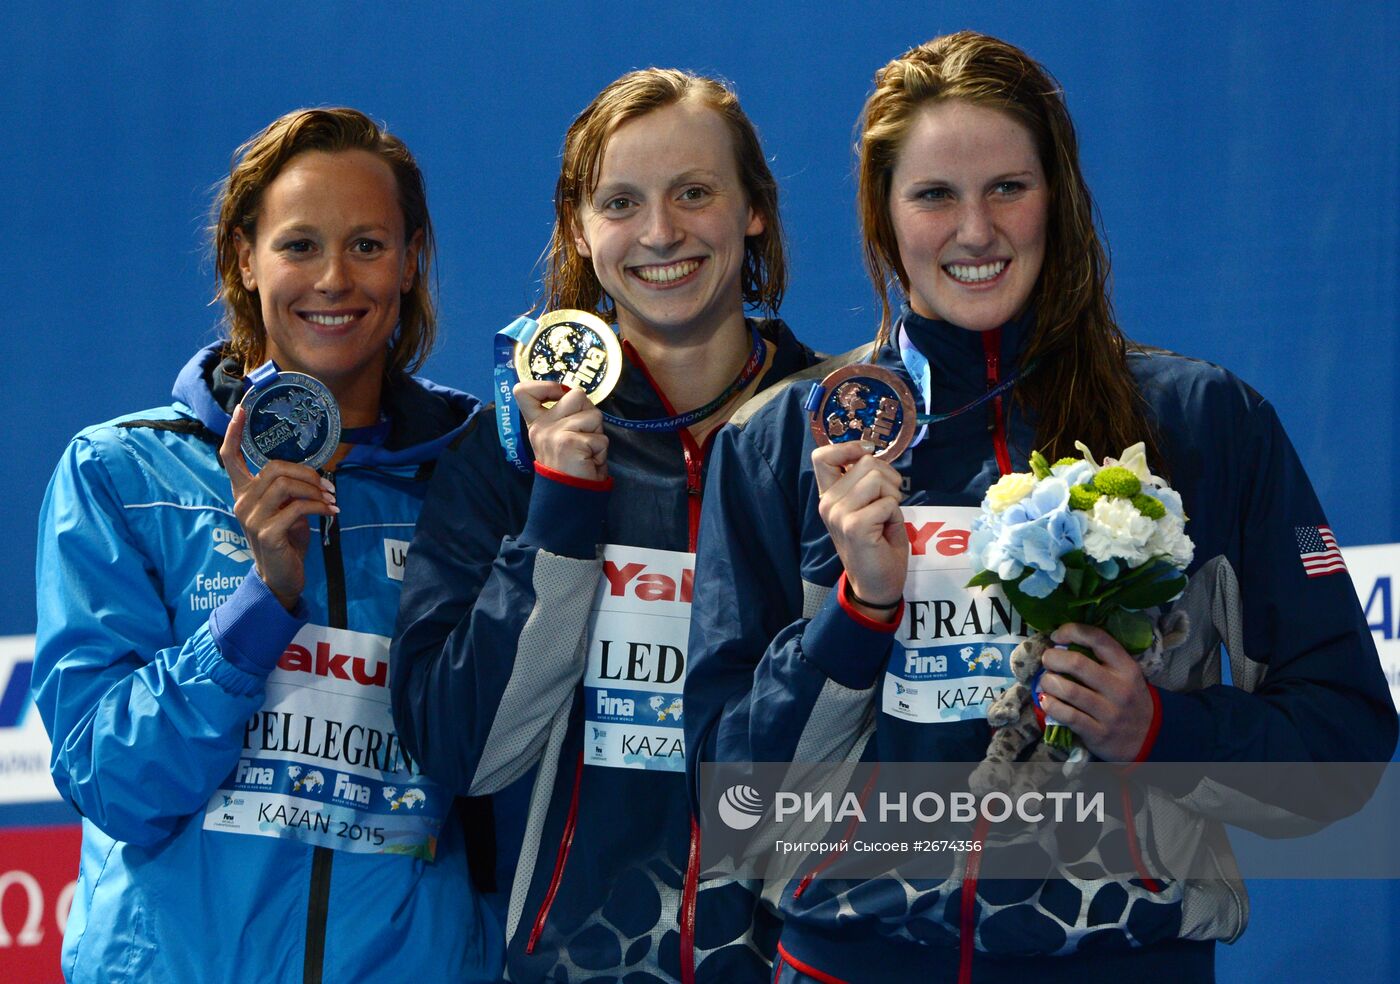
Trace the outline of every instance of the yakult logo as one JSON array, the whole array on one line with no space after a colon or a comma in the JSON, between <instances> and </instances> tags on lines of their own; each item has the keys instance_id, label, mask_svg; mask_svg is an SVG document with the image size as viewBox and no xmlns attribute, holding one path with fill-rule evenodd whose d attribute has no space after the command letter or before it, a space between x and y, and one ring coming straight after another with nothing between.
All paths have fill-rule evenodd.
<instances>
[{"instance_id":1,"label":"yakult logo","mask_svg":"<svg viewBox=\"0 0 1400 984\"><path fill-rule=\"evenodd\" d=\"M931 521L916 525L905 521L912 556L919 556L934 553L947 557L959 556L966 553L971 530L954 528L940 521Z\"/></svg>"},{"instance_id":2,"label":"yakult logo","mask_svg":"<svg viewBox=\"0 0 1400 984\"><path fill-rule=\"evenodd\" d=\"M694 569L684 569L679 572L679 578L649 570L645 564L634 562L620 566L612 561L605 561L604 572L607 581L609 594L616 597L632 596L642 601L660 601L692 603Z\"/></svg>"},{"instance_id":3,"label":"yakult logo","mask_svg":"<svg viewBox=\"0 0 1400 984\"><path fill-rule=\"evenodd\" d=\"M364 686L383 688L387 686L388 672L388 662L376 658L372 660L362 656L334 652L329 642L318 641L314 653L306 647L295 643L288 646L278 663L278 668L290 672L299 672L348 681Z\"/></svg>"}]
</instances>

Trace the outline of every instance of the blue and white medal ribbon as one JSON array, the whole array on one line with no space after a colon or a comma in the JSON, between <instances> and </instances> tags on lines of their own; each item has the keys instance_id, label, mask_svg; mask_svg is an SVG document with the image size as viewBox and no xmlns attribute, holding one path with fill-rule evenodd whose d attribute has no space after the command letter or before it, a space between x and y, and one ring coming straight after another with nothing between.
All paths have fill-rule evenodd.
<instances>
[{"instance_id":1,"label":"blue and white medal ribbon","mask_svg":"<svg viewBox=\"0 0 1400 984\"><path fill-rule=\"evenodd\" d=\"M494 342L494 380L496 391L496 419L499 442L507 459L513 467L522 472L529 472L529 467L521 457L522 444L515 420L515 405L512 389L518 378L514 368L515 348L538 329L536 320L521 316L496 334Z\"/></svg>"}]
</instances>

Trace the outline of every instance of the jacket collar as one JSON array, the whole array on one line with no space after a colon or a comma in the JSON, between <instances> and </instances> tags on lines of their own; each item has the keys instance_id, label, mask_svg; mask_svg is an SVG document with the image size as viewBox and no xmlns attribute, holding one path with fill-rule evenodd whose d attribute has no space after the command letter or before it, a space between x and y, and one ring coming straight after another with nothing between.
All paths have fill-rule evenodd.
<instances>
[{"instance_id":1,"label":"jacket collar","mask_svg":"<svg viewBox=\"0 0 1400 984\"><path fill-rule=\"evenodd\" d=\"M474 396L401 373L390 376L382 397L383 411L390 420L390 431L382 445L355 445L344 462L387 467L418 464L435 459L465 426L480 405ZM210 431L221 438L227 430L232 413L247 386L234 359L223 357L223 342L215 342L196 353L179 373L172 392L175 399L189 408Z\"/></svg>"},{"instance_id":2,"label":"jacket collar","mask_svg":"<svg viewBox=\"0 0 1400 984\"><path fill-rule=\"evenodd\" d=\"M899 361L898 332L902 331L928 361L934 390L933 403L936 410L947 410L985 391L987 380L987 356L983 333L965 329L945 321L924 318L904 306L895 333L887 347L892 358ZM1021 316L993 330L999 334L999 370L1001 379L1018 369L1034 320L1034 309L1029 308Z\"/></svg>"}]
</instances>

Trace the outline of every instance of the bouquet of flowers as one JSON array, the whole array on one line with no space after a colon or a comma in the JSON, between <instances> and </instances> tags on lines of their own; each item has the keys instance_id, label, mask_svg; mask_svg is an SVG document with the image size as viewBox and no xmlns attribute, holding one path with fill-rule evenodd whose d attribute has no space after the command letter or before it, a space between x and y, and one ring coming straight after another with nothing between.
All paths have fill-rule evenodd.
<instances>
[{"instance_id":1,"label":"bouquet of flowers","mask_svg":"<svg viewBox=\"0 0 1400 984\"><path fill-rule=\"evenodd\" d=\"M1153 620L1145 611L1172 601L1184 590L1194 547L1185 532L1186 519L1179 494L1148 469L1144 443L1133 444L1121 457L1097 463L1083 443L1075 442L1083 458L1067 457L1050 464L1039 451L1031 453L1029 473L1008 473L988 489L970 535L969 554L975 574L968 587L999 584L1026 623L1046 634L1071 621L1106 629L1132 656L1141 653L1153 644ZM1070 729L1047 720L1045 743L1068 750L1075 740Z\"/></svg>"}]
</instances>

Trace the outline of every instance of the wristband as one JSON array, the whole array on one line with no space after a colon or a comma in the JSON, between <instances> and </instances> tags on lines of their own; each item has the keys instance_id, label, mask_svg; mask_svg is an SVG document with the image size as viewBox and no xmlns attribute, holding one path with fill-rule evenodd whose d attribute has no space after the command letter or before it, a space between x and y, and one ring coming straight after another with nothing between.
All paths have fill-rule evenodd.
<instances>
[{"instance_id":1,"label":"wristband","mask_svg":"<svg viewBox=\"0 0 1400 984\"><path fill-rule=\"evenodd\" d=\"M867 601L856 594L850 583L849 578L844 581L847 599L852 602L880 611L890 611L900 606L903 598L897 598L894 602L887 604L879 604Z\"/></svg>"}]
</instances>

